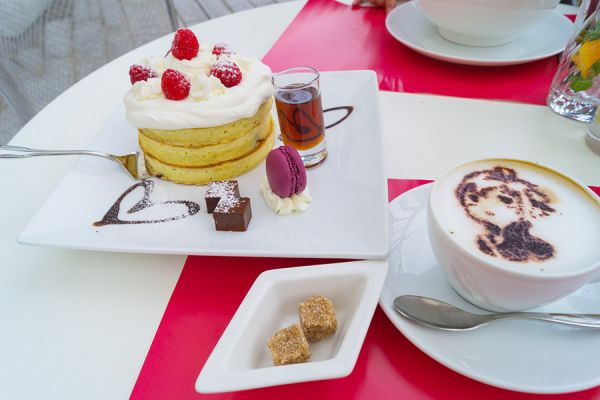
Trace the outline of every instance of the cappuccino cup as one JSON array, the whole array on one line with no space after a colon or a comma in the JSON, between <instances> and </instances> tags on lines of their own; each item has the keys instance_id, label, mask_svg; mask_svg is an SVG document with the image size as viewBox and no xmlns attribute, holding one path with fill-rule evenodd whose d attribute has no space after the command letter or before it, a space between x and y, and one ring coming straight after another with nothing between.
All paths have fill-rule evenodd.
<instances>
[{"instance_id":1,"label":"cappuccino cup","mask_svg":"<svg viewBox=\"0 0 600 400\"><path fill-rule=\"evenodd\" d=\"M435 181L430 194L428 206L428 232L434 254L449 283L462 297L481 308L500 312L519 311L538 307L566 296L586 283L600 278L600 198L584 185L564 173L532 162L510 159L484 159L461 164L446 171Z\"/></svg>"},{"instance_id":2,"label":"cappuccino cup","mask_svg":"<svg viewBox=\"0 0 600 400\"><path fill-rule=\"evenodd\" d=\"M446 39L459 44L473 46L498 46L509 42L515 39L517 35L527 30L547 16L558 4L560 0L419 0L420 7L425 17L438 27L439 34Z\"/></svg>"}]
</instances>

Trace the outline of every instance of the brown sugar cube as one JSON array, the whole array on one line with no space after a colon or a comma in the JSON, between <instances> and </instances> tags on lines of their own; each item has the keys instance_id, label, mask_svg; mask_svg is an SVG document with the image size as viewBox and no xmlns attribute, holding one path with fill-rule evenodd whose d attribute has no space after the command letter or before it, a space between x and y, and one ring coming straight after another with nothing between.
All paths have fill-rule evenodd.
<instances>
[{"instance_id":1,"label":"brown sugar cube","mask_svg":"<svg viewBox=\"0 0 600 400\"><path fill-rule=\"evenodd\" d=\"M221 198L226 197L240 197L238 182L234 180L230 181L213 181L208 184L208 189L205 195L205 200L208 213L213 213L214 210Z\"/></svg>"},{"instance_id":2,"label":"brown sugar cube","mask_svg":"<svg viewBox=\"0 0 600 400\"><path fill-rule=\"evenodd\" d=\"M316 342L333 335L337 329L337 321L333 304L330 299L324 296L311 296L298 306L300 322L306 337L309 342Z\"/></svg>"},{"instance_id":3,"label":"brown sugar cube","mask_svg":"<svg viewBox=\"0 0 600 400\"><path fill-rule=\"evenodd\" d=\"M252 216L250 204L250 199L246 197L236 198L238 197L222 197L213 212L213 216L215 223L215 227L217 231L232 231L241 232L246 231Z\"/></svg>"},{"instance_id":4,"label":"brown sugar cube","mask_svg":"<svg viewBox=\"0 0 600 400\"><path fill-rule=\"evenodd\" d=\"M299 324L295 324L282 329L274 333L270 338L267 345L272 358L275 365L281 365L306 362L310 357L310 351L308 342Z\"/></svg>"}]
</instances>

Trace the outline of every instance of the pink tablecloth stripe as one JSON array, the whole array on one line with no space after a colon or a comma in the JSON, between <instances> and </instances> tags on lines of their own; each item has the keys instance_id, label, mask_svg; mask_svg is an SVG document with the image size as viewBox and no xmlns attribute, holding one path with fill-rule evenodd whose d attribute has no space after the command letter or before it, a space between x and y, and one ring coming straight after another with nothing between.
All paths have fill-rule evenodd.
<instances>
[{"instance_id":1,"label":"pink tablecloth stripe","mask_svg":"<svg viewBox=\"0 0 600 400\"><path fill-rule=\"evenodd\" d=\"M469 98L504 100L537 104L544 104L552 78L557 67L558 56L526 64L506 67L476 67L453 64L432 59L416 53L395 40L385 29L385 13L382 9L366 7L353 8L332 0L310 0L265 57L263 61L275 71L299 65L309 65L324 71L368 69L376 70L382 90L416 93L426 93Z\"/></svg>"},{"instance_id":2,"label":"pink tablecloth stripe","mask_svg":"<svg viewBox=\"0 0 600 400\"><path fill-rule=\"evenodd\" d=\"M130 398L138 400L197 399L283 399L290 400L319 399L397 399L430 400L498 399L521 400L545 399L560 400L600 400L600 387L572 394L545 396L523 394L495 388L475 381L458 374L436 362L412 345L391 323L378 307L353 372L346 378L213 395L198 395L194 390L195 381L201 369L242 300L256 278L263 271L274 268L337 262L341 260L210 257L189 257L169 302ZM428 182L421 180L388 180L390 201L407 190ZM594 190L600 195L600 188Z\"/></svg>"},{"instance_id":3,"label":"pink tablecloth stripe","mask_svg":"<svg viewBox=\"0 0 600 400\"><path fill-rule=\"evenodd\" d=\"M343 399L390 398L460 400L467 398L526 400L542 398L557 399L600 400L600 387L568 395L540 396L505 391L466 378L440 365L412 345L389 321L380 309L376 311L355 368L351 375L345 378L207 396L197 395L194 390L194 383L204 363L253 282L260 273L269 269L341 261L336 260L210 257L188 257L131 394L131 399L196 399L203 398L236 399ZM312 65L322 70L373 69L378 73L381 89L388 90L439 94L463 97L498 99L543 104L550 81L556 67L556 57L521 66L497 68L477 68L454 65L429 59L411 51L392 39L384 28L384 14L382 10L365 8L354 10L344 5L329 0L310 0L264 59L275 70L297 65ZM428 182L420 180L389 180L389 200L393 199L407 190Z\"/></svg>"}]
</instances>

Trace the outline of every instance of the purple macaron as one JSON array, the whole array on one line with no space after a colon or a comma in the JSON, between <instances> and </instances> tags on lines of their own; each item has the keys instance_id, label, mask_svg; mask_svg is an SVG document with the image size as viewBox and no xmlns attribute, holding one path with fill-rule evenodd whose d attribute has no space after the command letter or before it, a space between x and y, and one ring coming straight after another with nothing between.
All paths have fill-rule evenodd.
<instances>
[{"instance_id":1,"label":"purple macaron","mask_svg":"<svg viewBox=\"0 0 600 400\"><path fill-rule=\"evenodd\" d=\"M285 198L302 192L306 189L307 180L305 167L299 154L294 148L286 145L272 150L268 155L266 159L266 174L272 191L280 197Z\"/></svg>"}]
</instances>

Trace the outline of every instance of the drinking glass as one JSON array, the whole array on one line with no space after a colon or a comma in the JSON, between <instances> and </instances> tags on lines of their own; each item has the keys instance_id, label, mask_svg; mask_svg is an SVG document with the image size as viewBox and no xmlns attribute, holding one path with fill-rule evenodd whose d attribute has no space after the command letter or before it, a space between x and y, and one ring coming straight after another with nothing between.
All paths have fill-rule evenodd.
<instances>
[{"instance_id":1,"label":"drinking glass","mask_svg":"<svg viewBox=\"0 0 600 400\"><path fill-rule=\"evenodd\" d=\"M276 91L275 96L276 106L283 143L294 147L299 153L306 167L313 167L323 162L327 156L324 120L320 92L319 73L316 69L309 67L295 67L274 74L271 80Z\"/></svg>"},{"instance_id":2,"label":"drinking glass","mask_svg":"<svg viewBox=\"0 0 600 400\"><path fill-rule=\"evenodd\" d=\"M600 9L596 9L599 0L585 0L582 4L575 23L581 27L574 33L563 53L556 73L553 79L547 99L548 106L557 113L563 116L580 121L591 122L596 109L600 103ZM596 8L592 12L591 8Z\"/></svg>"},{"instance_id":3,"label":"drinking glass","mask_svg":"<svg viewBox=\"0 0 600 400\"><path fill-rule=\"evenodd\" d=\"M589 149L596 154L600 156L600 114L597 110L595 115L589 127L586 137L586 143Z\"/></svg>"},{"instance_id":4,"label":"drinking glass","mask_svg":"<svg viewBox=\"0 0 600 400\"><path fill-rule=\"evenodd\" d=\"M595 12L600 4L600 0L584 0L576 2L580 5L578 11L574 24L574 28L577 32L586 20Z\"/></svg>"}]
</instances>

